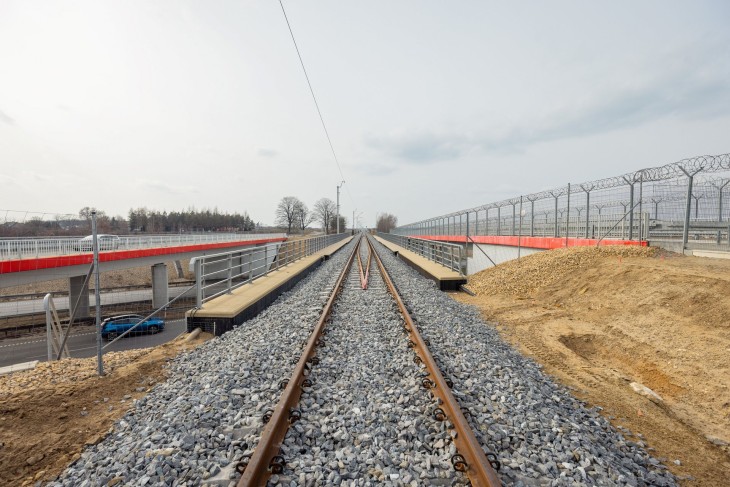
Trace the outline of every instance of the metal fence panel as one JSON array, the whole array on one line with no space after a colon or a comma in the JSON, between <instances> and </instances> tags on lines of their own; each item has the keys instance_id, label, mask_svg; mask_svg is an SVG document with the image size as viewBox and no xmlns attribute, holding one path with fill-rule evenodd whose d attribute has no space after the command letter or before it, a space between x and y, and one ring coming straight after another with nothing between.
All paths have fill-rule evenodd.
<instances>
[{"instance_id":1,"label":"metal fence panel","mask_svg":"<svg viewBox=\"0 0 730 487\"><path fill-rule=\"evenodd\" d=\"M711 248L730 251L730 153L713 156L699 156L656 167L648 168L625 174L520 196L442 215L398 227L393 233L405 236L445 236L464 235L566 237L582 239L642 241L681 248Z\"/></svg>"}]
</instances>

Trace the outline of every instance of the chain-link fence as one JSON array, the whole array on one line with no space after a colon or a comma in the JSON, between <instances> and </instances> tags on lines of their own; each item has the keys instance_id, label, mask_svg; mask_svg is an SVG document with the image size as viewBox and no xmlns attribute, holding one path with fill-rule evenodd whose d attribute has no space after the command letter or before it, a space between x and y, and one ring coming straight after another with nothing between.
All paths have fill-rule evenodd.
<instances>
[{"instance_id":1,"label":"chain-link fence","mask_svg":"<svg viewBox=\"0 0 730 487\"><path fill-rule=\"evenodd\" d=\"M730 190L730 153L714 156L699 156L658 167L648 168L625 174L520 196L400 226L392 232L401 235L440 236L460 235L473 236L519 236L565 238L565 245L580 244L598 244L604 240L646 241L675 250L703 248L707 249L730 250L730 205L728 201Z\"/></svg>"}]
</instances>

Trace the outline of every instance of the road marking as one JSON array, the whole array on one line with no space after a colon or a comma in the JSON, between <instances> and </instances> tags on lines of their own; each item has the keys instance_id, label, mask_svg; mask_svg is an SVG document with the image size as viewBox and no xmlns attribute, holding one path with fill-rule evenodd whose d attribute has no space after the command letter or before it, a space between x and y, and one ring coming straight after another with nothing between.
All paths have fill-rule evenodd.
<instances>
[{"instance_id":1,"label":"road marking","mask_svg":"<svg viewBox=\"0 0 730 487\"><path fill-rule=\"evenodd\" d=\"M36 343L44 343L47 341L44 337L43 339L34 340L30 341L18 342L6 345L0 345L0 348L5 348L26 345ZM71 338L78 337L82 336L95 335L95 332L86 333L76 334L69 336L69 340Z\"/></svg>"}]
</instances>

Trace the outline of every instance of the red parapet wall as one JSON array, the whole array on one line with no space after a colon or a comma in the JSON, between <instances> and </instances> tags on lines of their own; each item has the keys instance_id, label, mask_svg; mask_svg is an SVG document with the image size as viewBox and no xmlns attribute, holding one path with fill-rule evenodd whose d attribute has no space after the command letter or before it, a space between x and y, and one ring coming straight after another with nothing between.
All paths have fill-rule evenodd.
<instances>
[{"instance_id":1,"label":"red parapet wall","mask_svg":"<svg viewBox=\"0 0 730 487\"><path fill-rule=\"evenodd\" d=\"M596 246L598 243L598 239L548 237L488 236L470 236L469 240L476 243L494 245L498 245L539 249L553 249L578 246ZM433 240L449 242L466 243L466 236L460 235L418 235L412 237L428 240ZM614 245L633 246L647 246L647 241L639 242L640 241L604 239L600 242L600 246L610 246Z\"/></svg>"},{"instance_id":2,"label":"red parapet wall","mask_svg":"<svg viewBox=\"0 0 730 487\"><path fill-rule=\"evenodd\" d=\"M283 242L287 238L276 238L272 239L248 240L245 241L187 245L130 250L99 252L99 262L107 262L190 252L245 246L276 242ZM79 265L91 265L93 258L92 253L74 255L42 257L33 259L21 259L5 261L0 261L0 274L16 272L21 272Z\"/></svg>"}]
</instances>

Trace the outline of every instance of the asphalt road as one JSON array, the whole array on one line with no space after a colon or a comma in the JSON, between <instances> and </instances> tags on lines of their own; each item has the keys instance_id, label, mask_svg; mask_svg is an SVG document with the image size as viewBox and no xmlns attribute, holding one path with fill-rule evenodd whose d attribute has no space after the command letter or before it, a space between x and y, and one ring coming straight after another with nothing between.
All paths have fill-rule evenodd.
<instances>
[{"instance_id":1,"label":"asphalt road","mask_svg":"<svg viewBox=\"0 0 730 487\"><path fill-rule=\"evenodd\" d=\"M34 336L0 341L0 367L35 360L45 361L47 357L47 346L45 334L39 334ZM119 351L151 347L165 343L175 338L186 330L186 325L184 319L166 321L164 331L153 335L141 335L122 338L104 351ZM84 358L96 356L96 336L93 327L85 326L79 328L69 338L67 343L71 357L76 358ZM102 345L106 345L107 341L102 341Z\"/></svg>"},{"instance_id":2,"label":"asphalt road","mask_svg":"<svg viewBox=\"0 0 730 487\"><path fill-rule=\"evenodd\" d=\"M111 292L101 292L101 304L104 306L134 302L152 301L152 288L146 289ZM9 317L26 314L45 312L43 304L43 299L33 299L29 300L21 300L6 302L0 302L0 317ZM187 291L186 297L195 297L195 289L190 289L190 286L182 287L170 287L168 293L171 300ZM58 297L53 299L57 310L68 310L68 297ZM93 293L89 297L89 305L91 309L95 306L95 297Z\"/></svg>"}]
</instances>

